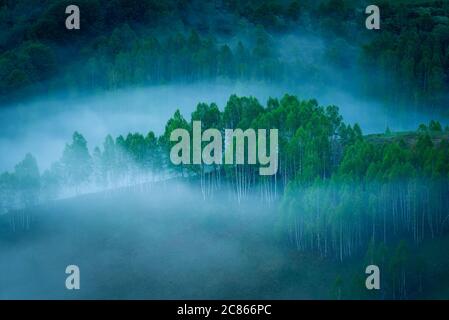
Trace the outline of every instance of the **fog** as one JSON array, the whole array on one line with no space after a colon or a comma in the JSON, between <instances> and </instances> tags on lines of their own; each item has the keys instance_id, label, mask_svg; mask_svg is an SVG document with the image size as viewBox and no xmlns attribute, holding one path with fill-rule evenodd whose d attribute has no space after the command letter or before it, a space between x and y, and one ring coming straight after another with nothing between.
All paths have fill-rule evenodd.
<instances>
[{"instance_id":1,"label":"fog","mask_svg":"<svg viewBox=\"0 0 449 320\"><path fill-rule=\"evenodd\" d=\"M255 95L265 97L276 94L276 88L262 88L257 85L219 85L197 84L195 85L161 86L129 90L71 99L58 97L40 100L17 106L11 106L7 109L0 110L0 121L1 125L0 152L2 156L0 166L0 170L10 170L23 157L26 152L32 152L37 158L41 168L48 168L51 163L60 157L65 143L69 142L74 131L82 133L88 141L90 149L103 143L105 137L109 134L116 136L120 134L126 135L130 132L138 132L146 134L151 130L157 134L161 134L168 119L172 116L176 109L180 109L188 119L199 102L215 102L223 106L231 93Z\"/></svg>"},{"instance_id":2,"label":"fog","mask_svg":"<svg viewBox=\"0 0 449 320\"><path fill-rule=\"evenodd\" d=\"M41 69L44 81L23 90L35 93L41 87L46 91L10 105L0 105L0 173L11 171L30 152L37 160L40 176L32 156L27 156L14 175L3 175L0 185L0 299L341 299L334 286L341 281L349 298L359 297L354 288L365 288L365 272L368 242L380 246L380 239L393 250L400 236L432 241L448 220L445 213L448 186L439 184L425 185L423 180L414 180L406 188L394 182L379 189L365 182L350 189L340 178L326 180L339 169L333 165L341 158L340 146L332 143L321 152L316 147L325 145L319 140L312 148L303 143L282 161L283 167L273 179L255 178L251 168L206 167L172 168L165 153L159 158L153 157L159 150L151 136L142 144L133 136L127 144L133 152L127 155L119 144L95 159L85 152L83 139L72 149L68 145L65 159L43 175L61 156L75 131L84 135L91 156L96 146L101 147L107 135L115 137L137 132L146 135L150 130L160 137L167 122L178 108L188 121L199 102L216 103L222 111L231 95L256 97L264 107L269 98L281 98L287 93L303 100L315 98L320 106L337 105L346 125L358 123L365 134L416 130L419 124L437 120L448 125L447 118L437 114L413 112L404 106L386 103L400 97L367 97L370 75L360 61L366 34L345 23L349 32L326 30L340 13L327 17L313 10L295 21L281 20L278 27L264 29L217 3L196 0L185 6L181 21L168 15L169 23L157 20L139 27L131 18L127 27L111 22L112 32L101 29L81 40L52 45L58 60L62 52L74 61L58 65L54 71ZM419 293L413 291L413 282L406 284L406 273L400 269L412 260L381 259L390 266L382 276L382 295L364 293L360 297L388 298L389 282L393 283L393 298L398 298L395 286L409 290L409 297L424 297L440 284L446 297L449 262L446 237L441 243L433 242L430 254L412 245L412 256L428 258L422 272L407 278L420 279ZM68 265L79 266L81 274L81 290L69 291L65 286ZM372 81L400 82L379 70ZM190 42L190 29L197 30L202 40ZM11 51L19 56L31 48L21 46ZM307 175L314 175L317 183L303 188L296 187L309 184ZM177 33L182 33L186 41L166 39ZM433 106L414 106L413 110L434 110ZM230 55L221 52L225 43L232 50ZM309 162L324 164L317 169L309 167ZM398 283L391 268L401 272ZM32 29L38 30L43 24L38 19ZM244 54L237 49L240 42L245 46ZM320 19L320 23L309 23L307 19ZM358 19L349 18L348 24L358 23ZM392 250L391 257L403 257ZM379 163L370 158L375 170ZM218 55L209 59L209 50ZM101 91L118 86L122 89ZM424 285L421 278L431 278ZM393 212L391 221L385 218Z\"/></svg>"},{"instance_id":3,"label":"fog","mask_svg":"<svg viewBox=\"0 0 449 320\"><path fill-rule=\"evenodd\" d=\"M17 104L0 107L0 172L12 169L29 151L37 158L40 169L45 170L60 157L65 144L69 142L74 131L78 131L87 139L90 150L101 145L108 134L115 136L138 132L144 134L151 130L160 136L168 119L172 116L176 109L180 109L186 119L190 119L190 115L199 102L216 103L220 109L223 109L230 95L255 96L263 106L269 97L280 98L286 93L296 95L301 99L316 99L320 105L335 105L339 107L345 122L350 124L359 123L364 133L383 133L388 126L393 131L415 130L419 124L427 122L431 119L447 122L438 115L432 114L418 114L393 105L386 105L378 101L368 100L360 93L361 76L356 62L360 54L359 43L349 43L341 39L327 38L305 31L301 27L284 35L268 36L274 53L286 67L283 83L268 83L254 80L245 82L225 80L216 80L212 82L181 83L123 89L111 92L70 96L70 91L48 96L41 95ZM220 39L224 43L228 43L234 48L239 40L252 47L258 29L247 24L234 37Z\"/></svg>"},{"instance_id":4,"label":"fog","mask_svg":"<svg viewBox=\"0 0 449 320\"><path fill-rule=\"evenodd\" d=\"M13 169L28 151L36 156L41 170L47 169L52 163L60 158L65 144L69 142L74 131L82 133L88 142L91 152L95 146L101 146L107 135L125 135L131 132L147 133L151 130L159 135L163 132L165 125L176 109L180 109L184 116L189 119L191 113L199 102L217 103L220 109L223 109L230 95L255 96L263 105L271 97L281 98L285 93L294 94L303 99L317 99L321 105L338 105L346 123L360 123L364 133L384 132L387 125L393 131L414 130L422 122L434 117L426 115L401 114L394 109L386 110L381 104L363 100L341 89L315 85L286 85L268 84L261 82L232 83L227 82L168 85L139 88L73 98L57 96L41 98L21 104L0 108L0 172Z\"/></svg>"},{"instance_id":5,"label":"fog","mask_svg":"<svg viewBox=\"0 0 449 320\"><path fill-rule=\"evenodd\" d=\"M0 259L0 299L24 298L29 299L41 298L87 299L100 298L123 299L138 298L169 299L308 298L326 298L329 292L327 286L317 288L312 278L331 284L334 273L323 274L321 267L310 269L309 265L316 262L314 258L308 258L279 243L274 234L277 218L277 210L257 200L247 200L239 205L228 198L226 190L219 195L220 201L203 201L199 190L192 186L172 182L154 186L140 191L128 188L113 192L96 194L60 201L31 209L33 220L30 231L12 233L7 227L9 215L0 216L0 231L4 232L0 240L0 250L7 259ZM70 291L65 289L65 267L74 264L80 267L81 291ZM341 270L344 266L337 266L335 271Z\"/></svg>"}]
</instances>

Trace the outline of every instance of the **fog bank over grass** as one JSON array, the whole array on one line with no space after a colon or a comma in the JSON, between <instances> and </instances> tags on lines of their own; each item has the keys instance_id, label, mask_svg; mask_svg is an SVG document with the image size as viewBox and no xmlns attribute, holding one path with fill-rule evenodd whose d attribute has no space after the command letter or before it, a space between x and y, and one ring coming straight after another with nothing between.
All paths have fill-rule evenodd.
<instances>
[{"instance_id":1,"label":"fog bank over grass","mask_svg":"<svg viewBox=\"0 0 449 320\"><path fill-rule=\"evenodd\" d=\"M28 151L36 156L41 170L46 169L61 156L65 143L69 142L74 131L82 133L87 140L90 150L101 145L107 135L126 135L130 132L146 133L151 130L161 135L168 119L172 116L176 109L180 109L184 116L189 120L191 113L199 102L216 103L222 110L231 94L257 97L263 105L270 96L280 98L287 93L296 95L302 99L317 99L321 105L338 105L346 123L359 123L365 133L384 132L387 125L394 131L415 129L422 122L437 117L409 114L397 114L392 107L388 113L380 104L362 100L342 90L318 85L281 85L258 82L239 83L223 82L221 83L204 83L154 86L145 88L131 89L70 99L54 96L0 109L0 171L12 170Z\"/></svg>"}]
</instances>

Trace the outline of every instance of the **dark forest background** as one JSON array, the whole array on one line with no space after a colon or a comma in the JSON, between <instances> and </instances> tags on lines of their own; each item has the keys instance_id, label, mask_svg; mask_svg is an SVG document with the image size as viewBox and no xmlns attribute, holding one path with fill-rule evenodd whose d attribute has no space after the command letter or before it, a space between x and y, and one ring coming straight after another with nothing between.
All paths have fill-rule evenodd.
<instances>
[{"instance_id":1,"label":"dark forest background","mask_svg":"<svg viewBox=\"0 0 449 320\"><path fill-rule=\"evenodd\" d=\"M73 93L97 90L108 90L139 85L222 79L254 79L267 81L296 83L315 78L322 86L335 81L334 73L347 73L352 70L362 79L351 84L362 95L411 110L430 111L443 110L447 102L449 59L449 5L447 1L379 1L382 23L380 31L367 30L364 25L367 2L360 0L324 0L320 1L274 0L253 1L217 0L212 1L154 0L131 1L81 0L76 3L81 7L81 30L69 31L65 29L65 7L72 2L61 0L47 0L31 4L25 0L1 0L0 7L0 92L4 104L31 95L68 90ZM327 44L325 50L325 63L333 75L328 77L322 66L282 54L287 48L279 44L278 37L290 33L322 36ZM351 80L338 79L343 83Z\"/></svg>"}]
</instances>

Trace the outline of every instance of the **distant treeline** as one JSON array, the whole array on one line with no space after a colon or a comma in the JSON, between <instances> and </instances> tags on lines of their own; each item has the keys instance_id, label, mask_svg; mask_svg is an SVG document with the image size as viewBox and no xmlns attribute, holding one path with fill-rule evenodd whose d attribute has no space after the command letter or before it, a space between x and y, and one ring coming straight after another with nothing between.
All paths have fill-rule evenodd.
<instances>
[{"instance_id":1,"label":"distant treeline","mask_svg":"<svg viewBox=\"0 0 449 320\"><path fill-rule=\"evenodd\" d=\"M75 32L69 32L64 28L65 8L71 1L48 0L30 5L28 1L17 1L2 0L0 4L0 103L7 103L27 96L59 91L80 92L96 90L111 90L127 86L212 80L216 79L282 81L296 83L317 77L321 82L327 66L346 73L354 67L363 80L356 89L366 95L400 106L434 110L443 108L448 103L449 75L449 6L447 1L384 1L380 3L382 22L380 31L365 30L364 24L366 1L360 0L283 1L279 0L249 1L217 0L205 5L204 1L153 0L131 1L82 0L77 3L82 9L82 29ZM298 32L302 34L311 34L324 38L326 46L323 60L302 61L300 57L283 58L282 49L273 40L279 36Z\"/></svg>"},{"instance_id":2,"label":"distant treeline","mask_svg":"<svg viewBox=\"0 0 449 320\"><path fill-rule=\"evenodd\" d=\"M232 1L214 1L213 6L202 1L152 0L126 1L120 0L81 0L76 3L81 9L81 30L70 32L65 29L65 7L73 3L69 1L49 0L31 4L24 0L1 0L0 8L0 89L4 102L15 96L47 93L58 90L101 90L133 85L156 84L177 81L206 80L219 77L244 79L250 77L279 79L272 46L267 41L262 24L258 34L246 36L255 40L244 46L241 42L232 46L225 43L239 32L238 25L249 30L262 23L267 27L281 14L286 23L297 18L300 9L297 4L281 4L276 1L268 1L262 4L255 1L247 2L245 14L254 24L242 22L245 18L237 13L238 9ZM273 11L265 11L273 7L268 3L273 3L277 9Z\"/></svg>"},{"instance_id":3,"label":"distant treeline","mask_svg":"<svg viewBox=\"0 0 449 320\"><path fill-rule=\"evenodd\" d=\"M103 38L94 45L97 55L91 57L85 66L77 66L81 69L71 71L65 78L70 87L77 87L84 90L113 89L134 85L151 84L160 84L178 82L212 81L216 79L226 79L282 81L283 77L283 66L268 34L262 29L254 33L254 43L249 45L239 42L233 46L221 44L213 37L202 37L194 31L186 35L179 33L161 40L153 36L145 37L138 37L128 25L124 25L113 32L110 38ZM124 41L128 43L127 48L123 48Z\"/></svg>"},{"instance_id":4,"label":"distant treeline","mask_svg":"<svg viewBox=\"0 0 449 320\"><path fill-rule=\"evenodd\" d=\"M362 63L365 68L363 74L367 76L365 80L367 93L377 96L381 95L385 101L392 104L407 105L415 108L420 107L430 111L445 107L449 101L449 28L449 1L382 1L379 5L382 9L382 24L381 29L371 41L363 46Z\"/></svg>"}]
</instances>

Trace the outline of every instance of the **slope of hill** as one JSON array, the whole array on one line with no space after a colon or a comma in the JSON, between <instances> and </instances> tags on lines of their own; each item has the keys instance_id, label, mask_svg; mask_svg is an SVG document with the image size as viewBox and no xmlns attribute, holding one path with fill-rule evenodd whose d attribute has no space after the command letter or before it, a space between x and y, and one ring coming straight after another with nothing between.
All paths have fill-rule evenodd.
<instances>
[{"instance_id":1,"label":"slope of hill","mask_svg":"<svg viewBox=\"0 0 449 320\"><path fill-rule=\"evenodd\" d=\"M446 1L381 1L382 27L379 32L371 32L364 27L365 9L369 2L364 0L341 0L299 1L295 0L233 1L217 0L210 4L199 1L158 0L130 1L82 0L77 3L82 8L81 29L70 33L65 28L65 8L71 1L47 0L30 6L28 1L2 0L0 4L0 89L2 104L52 92L80 93L154 84L189 82L200 80L231 79L245 79L299 83L312 79L315 85L333 86L342 82L347 90L405 109L432 111L442 111L447 103L449 52L449 6ZM296 41L305 52L315 46L322 46L322 53L295 54L285 57L285 53L297 46ZM292 36L286 44L280 40L287 36ZM334 78L342 72L345 77Z\"/></svg>"},{"instance_id":2,"label":"slope of hill","mask_svg":"<svg viewBox=\"0 0 449 320\"><path fill-rule=\"evenodd\" d=\"M60 201L0 217L0 250L5 258L0 261L1 299L13 298L116 299L122 298L181 299L290 299L367 298L374 299L383 298L381 293L371 293L364 289L366 260L362 255L343 262L320 258L313 254L299 252L286 246L275 231L277 209L251 201L239 205L231 200L225 202L205 201L199 197L200 191L188 185L168 184L145 190L132 189L86 196ZM409 271L413 273L416 256L423 262L423 271L414 277L422 282L420 289L410 288L409 298L449 298L445 280L449 278L449 257L444 253L449 238L428 241L414 248ZM77 264L81 271L81 290L75 292L66 290L64 286L66 265ZM22 228L19 223L23 214L32 216L29 227ZM16 215L17 230L13 234L8 227L12 214ZM391 271L382 270L382 286L388 286Z\"/></svg>"}]
</instances>

